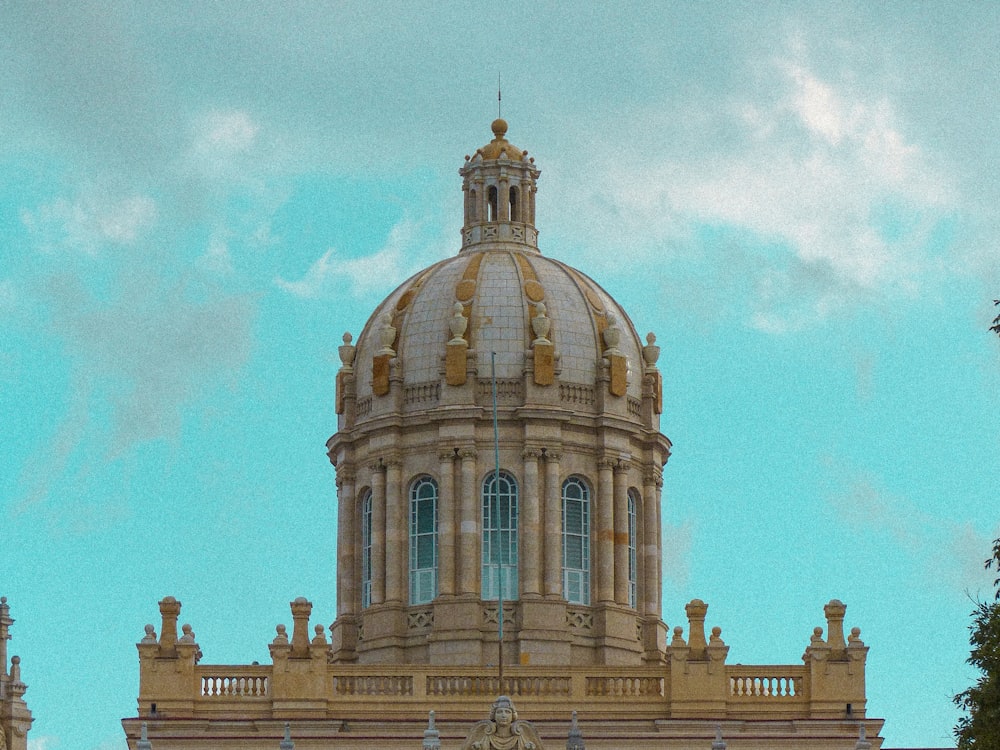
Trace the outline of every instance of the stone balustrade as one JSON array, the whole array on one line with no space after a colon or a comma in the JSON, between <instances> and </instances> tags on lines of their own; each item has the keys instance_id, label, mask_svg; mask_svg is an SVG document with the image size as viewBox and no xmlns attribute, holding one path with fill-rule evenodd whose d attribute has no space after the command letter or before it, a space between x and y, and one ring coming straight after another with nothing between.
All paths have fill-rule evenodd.
<instances>
[{"instance_id":1,"label":"stone balustrade","mask_svg":"<svg viewBox=\"0 0 1000 750\"><path fill-rule=\"evenodd\" d=\"M200 697L205 698L226 698L236 696L241 697L265 698L269 696L270 667L238 667L224 671L214 667L196 668L196 673L200 675L200 682L201 686Z\"/></svg>"},{"instance_id":2,"label":"stone balustrade","mask_svg":"<svg viewBox=\"0 0 1000 750\"><path fill-rule=\"evenodd\" d=\"M539 718L562 711L569 702L578 710L621 720L658 721L665 718L766 719L865 718L864 665L867 651L856 628L846 642L840 631L844 607L838 601L827 605L829 636L824 640L820 627L814 631L800 665L725 665L728 649L716 627L706 639L704 621L707 605L697 600L688 605L689 625L687 641L678 627L660 665L507 665L502 681L494 667L447 666L427 664L375 665L330 663L330 645L319 626L312 640L306 638L310 605L305 599L292 602L296 621L291 639L282 625L270 647L274 665L225 666L197 664L202 654L190 626L183 626L184 637L176 636L180 603L168 598L160 604L164 619L161 639L149 625L146 636L138 645L140 658L139 715L197 718L232 714L269 720L284 717L330 718L340 715L372 718L418 716L435 709L439 717L458 720L478 716L484 701L502 693L522 700Z\"/></svg>"},{"instance_id":3,"label":"stone balustrade","mask_svg":"<svg viewBox=\"0 0 1000 750\"><path fill-rule=\"evenodd\" d=\"M745 699L769 699L786 701L803 698L807 675L805 667L783 666L729 666L727 670L730 687L730 698L734 700Z\"/></svg>"}]
</instances>

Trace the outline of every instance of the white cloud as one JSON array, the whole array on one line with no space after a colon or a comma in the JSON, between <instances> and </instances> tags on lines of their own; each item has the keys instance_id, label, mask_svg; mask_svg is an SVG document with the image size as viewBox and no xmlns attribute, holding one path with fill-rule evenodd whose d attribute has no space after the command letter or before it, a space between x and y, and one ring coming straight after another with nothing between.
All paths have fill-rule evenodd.
<instances>
[{"instance_id":1,"label":"white cloud","mask_svg":"<svg viewBox=\"0 0 1000 750\"><path fill-rule=\"evenodd\" d=\"M192 279L175 282L132 262L110 280L114 294L108 301L92 294L78 277L68 274L50 278L46 284L51 330L62 342L69 368L68 406L52 438L29 457L21 473L22 496L15 509L20 513L50 497L56 487L71 478L74 489L85 486L95 468L129 453L138 445L156 439L175 441L181 434L186 410L236 374L250 358L256 305L251 295L226 294L203 280ZM80 509L88 524L99 518L117 518L124 512L109 499L107 507L95 510Z\"/></svg>"},{"instance_id":2,"label":"white cloud","mask_svg":"<svg viewBox=\"0 0 1000 750\"><path fill-rule=\"evenodd\" d=\"M59 737L52 735L47 735L33 736L28 736L27 743L27 750L54 750L59 746L60 742Z\"/></svg>"},{"instance_id":3,"label":"white cloud","mask_svg":"<svg viewBox=\"0 0 1000 750\"><path fill-rule=\"evenodd\" d=\"M796 65L789 67L788 74L797 85L792 97L793 108L805 124L812 132L821 136L835 146L840 142L844 132L850 125L844 103L831 86L819 80L801 67Z\"/></svg>"},{"instance_id":4,"label":"white cloud","mask_svg":"<svg viewBox=\"0 0 1000 750\"><path fill-rule=\"evenodd\" d=\"M923 509L910 498L887 491L877 477L869 473L859 472L840 476L841 488L825 498L840 520L857 533L872 532L885 536L900 548L917 556L925 579L944 582L951 590L977 590L988 583L988 575L984 572L982 564L992 546L991 542L1000 531L996 528L992 534L975 528L970 522L952 517L939 517ZM829 464L836 465L831 458Z\"/></svg>"},{"instance_id":5,"label":"white cloud","mask_svg":"<svg viewBox=\"0 0 1000 750\"><path fill-rule=\"evenodd\" d=\"M659 141L613 148L594 149L593 189L581 191L579 184L556 184L569 200L570 231L586 235L586 244L602 252L592 260L599 265L611 263L605 247L627 245L633 262L645 253L662 264L665 255L681 265L701 264L701 272L715 275L716 296L735 296L730 283L733 258L700 233L721 228L742 245L746 258L736 260L746 273L738 279L745 323L776 334L809 327L843 309L885 298L916 297L929 276L940 272L926 247L937 223L948 216L957 200L954 182L907 132L907 125L886 93L865 91L851 73L822 76L801 60L801 52L769 62L751 90L742 90L708 111L701 100L678 106L668 116L652 113L642 117ZM713 138L689 136L692 148L683 147L684 122L695 122ZM898 219L898 225L887 226L886 213Z\"/></svg>"},{"instance_id":6,"label":"white cloud","mask_svg":"<svg viewBox=\"0 0 1000 750\"><path fill-rule=\"evenodd\" d=\"M372 255L356 258L341 258L333 248L329 249L311 265L302 278L296 281L290 281L280 277L275 279L275 284L282 289L298 297L313 298L322 296L340 282L346 282L350 287L350 293L357 297L363 297L378 291L390 289L402 282L420 267L416 253L406 253L413 243L416 226L405 219L392 228L384 247Z\"/></svg>"},{"instance_id":7,"label":"white cloud","mask_svg":"<svg viewBox=\"0 0 1000 750\"><path fill-rule=\"evenodd\" d=\"M205 253L199 260L199 264L207 270L220 274L226 274L231 273L234 269L231 255L228 244L224 238L216 234L210 240Z\"/></svg>"},{"instance_id":8,"label":"white cloud","mask_svg":"<svg viewBox=\"0 0 1000 750\"><path fill-rule=\"evenodd\" d=\"M219 156L245 152L254 144L260 128L246 112L236 110L225 112L212 112L201 118L196 127L194 146L196 152L204 156Z\"/></svg>"},{"instance_id":9,"label":"white cloud","mask_svg":"<svg viewBox=\"0 0 1000 750\"><path fill-rule=\"evenodd\" d=\"M136 194L111 200L101 189L92 186L82 190L74 200L59 199L32 210L24 209L21 213L22 222L35 238L40 249L51 252L58 248L65 248L92 256L99 254L106 245L133 246L142 239L155 224L157 217L157 205L148 195Z\"/></svg>"},{"instance_id":10,"label":"white cloud","mask_svg":"<svg viewBox=\"0 0 1000 750\"><path fill-rule=\"evenodd\" d=\"M182 181L194 180L194 185L187 188L210 194L218 189L220 183L224 189L249 187L259 191L264 189L261 179L272 168L273 154L267 142L262 142L262 128L247 111L240 110L212 111L192 119L188 145L177 165L178 172Z\"/></svg>"}]
</instances>

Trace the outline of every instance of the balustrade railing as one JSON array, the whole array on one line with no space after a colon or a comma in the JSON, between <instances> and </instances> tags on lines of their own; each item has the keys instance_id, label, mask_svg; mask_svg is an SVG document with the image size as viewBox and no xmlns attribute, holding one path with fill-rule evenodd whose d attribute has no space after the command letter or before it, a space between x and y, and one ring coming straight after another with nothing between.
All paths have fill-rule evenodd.
<instances>
[{"instance_id":1,"label":"balustrade railing","mask_svg":"<svg viewBox=\"0 0 1000 750\"><path fill-rule=\"evenodd\" d=\"M627 400L627 409L630 416L637 417L641 416L641 401L630 397Z\"/></svg>"},{"instance_id":2,"label":"balustrade railing","mask_svg":"<svg viewBox=\"0 0 1000 750\"><path fill-rule=\"evenodd\" d=\"M372 406L372 397L366 397L368 398L359 399L356 406L356 417L360 419L368 416L371 414Z\"/></svg>"},{"instance_id":3,"label":"balustrade railing","mask_svg":"<svg viewBox=\"0 0 1000 750\"><path fill-rule=\"evenodd\" d=\"M404 405L427 404L432 404L438 402L440 398L440 391L441 387L440 382L431 382L407 386L404 390Z\"/></svg>"},{"instance_id":4,"label":"balustrade railing","mask_svg":"<svg viewBox=\"0 0 1000 750\"><path fill-rule=\"evenodd\" d=\"M500 678L495 676L449 675L428 675L426 689L429 696L461 697L466 696L495 696L502 693L514 696L567 696L571 694L571 681L569 677L529 676L503 677L502 685Z\"/></svg>"},{"instance_id":5,"label":"balustrade railing","mask_svg":"<svg viewBox=\"0 0 1000 750\"><path fill-rule=\"evenodd\" d=\"M334 696L413 696L413 677L406 675L334 675L332 679Z\"/></svg>"},{"instance_id":6,"label":"balustrade railing","mask_svg":"<svg viewBox=\"0 0 1000 750\"><path fill-rule=\"evenodd\" d=\"M404 701L438 698L464 705L466 700L479 700L502 695L563 698L577 695L592 702L635 700L646 707L669 697L670 668L600 668L598 672L579 667L562 669L511 666L503 681L489 670L419 666L387 666L381 670L369 666L330 664L327 698L346 698L389 697ZM726 700L734 711L746 710L738 707L753 705L756 712L771 704L776 711L786 711L796 704L807 705L810 693L806 667L793 665L763 666L726 665L725 669L728 682ZM272 667L268 665L247 666L197 666L195 672L198 701L217 705L225 701L266 701L272 698Z\"/></svg>"},{"instance_id":7,"label":"balustrade railing","mask_svg":"<svg viewBox=\"0 0 1000 750\"><path fill-rule=\"evenodd\" d=\"M662 677L621 677L601 676L599 677L587 677L586 682L586 696L631 697L664 696L664 682Z\"/></svg>"},{"instance_id":8,"label":"balustrade railing","mask_svg":"<svg viewBox=\"0 0 1000 750\"><path fill-rule=\"evenodd\" d=\"M209 673L200 675L200 689L199 698L230 698L237 697L266 698L269 694L269 674L254 673L227 674ZM271 668L267 667L265 669L269 672Z\"/></svg>"},{"instance_id":9,"label":"balustrade railing","mask_svg":"<svg viewBox=\"0 0 1000 750\"><path fill-rule=\"evenodd\" d=\"M792 666L758 667L733 666L726 669L729 677L730 700L804 700L805 668Z\"/></svg>"},{"instance_id":10,"label":"balustrade railing","mask_svg":"<svg viewBox=\"0 0 1000 750\"><path fill-rule=\"evenodd\" d=\"M523 382L518 379L500 379L496 380L497 398L498 403L506 405L520 405L523 401ZM492 402L493 386L492 380L488 379L477 380L477 404L488 404Z\"/></svg>"},{"instance_id":11,"label":"balustrade railing","mask_svg":"<svg viewBox=\"0 0 1000 750\"><path fill-rule=\"evenodd\" d=\"M577 405L593 405L596 400L596 396L594 387L590 386L567 384L559 384L559 396L561 402Z\"/></svg>"}]
</instances>

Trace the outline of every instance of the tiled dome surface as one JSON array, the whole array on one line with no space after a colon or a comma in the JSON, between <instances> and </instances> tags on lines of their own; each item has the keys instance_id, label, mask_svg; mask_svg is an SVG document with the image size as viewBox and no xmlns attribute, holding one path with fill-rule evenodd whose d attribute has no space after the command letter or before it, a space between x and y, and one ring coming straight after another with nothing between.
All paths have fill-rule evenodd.
<instances>
[{"instance_id":1,"label":"tiled dome surface","mask_svg":"<svg viewBox=\"0 0 1000 750\"><path fill-rule=\"evenodd\" d=\"M456 301L464 302L469 323L465 338L476 352L479 378L489 377L491 352L496 352L496 375L503 380L523 377L525 355L533 338L531 319L536 313L536 302L543 302L551 325L548 337L553 343L561 368L559 382L593 386L604 345L600 332L613 315L621 334L619 348L628 360L628 395L640 398L641 343L632 323L616 302L594 281L563 263L513 246L508 250L463 253L440 262L408 279L376 308L357 341L357 381L359 398L372 394L371 361L380 345L378 334L386 311L392 313L397 330L396 353L406 385L440 381L447 342L451 336L449 324Z\"/></svg>"}]
</instances>

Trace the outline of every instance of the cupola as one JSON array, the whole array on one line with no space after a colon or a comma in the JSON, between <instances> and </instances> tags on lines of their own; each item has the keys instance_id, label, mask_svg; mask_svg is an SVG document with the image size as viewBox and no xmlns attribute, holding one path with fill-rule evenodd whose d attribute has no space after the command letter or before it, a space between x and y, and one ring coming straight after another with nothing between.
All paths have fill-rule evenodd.
<instances>
[{"instance_id":1,"label":"cupola","mask_svg":"<svg viewBox=\"0 0 1000 750\"><path fill-rule=\"evenodd\" d=\"M463 177L464 217L462 251L499 242L514 242L537 252L537 230L534 225L536 181L540 173L527 153L506 140L507 122L498 118L491 123L494 139L467 158L459 173Z\"/></svg>"}]
</instances>

